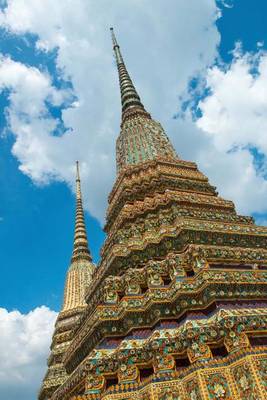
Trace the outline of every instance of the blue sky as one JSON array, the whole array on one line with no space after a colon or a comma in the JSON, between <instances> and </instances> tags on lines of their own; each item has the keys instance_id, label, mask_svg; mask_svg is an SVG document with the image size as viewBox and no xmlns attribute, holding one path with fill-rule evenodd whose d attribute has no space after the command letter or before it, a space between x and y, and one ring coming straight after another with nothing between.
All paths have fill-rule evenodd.
<instances>
[{"instance_id":1,"label":"blue sky","mask_svg":"<svg viewBox=\"0 0 267 400\"><path fill-rule=\"evenodd\" d=\"M265 20L265 14L267 10L267 3L263 0L249 1L236 0L227 2L232 7L223 9L223 17L218 20L217 25L222 35L221 37L220 52L221 57L228 63L231 59L231 55L230 53L237 41L241 41L245 50L248 51L256 51L258 42L266 41L267 30Z\"/></svg>"},{"instance_id":2,"label":"blue sky","mask_svg":"<svg viewBox=\"0 0 267 400\"><path fill-rule=\"evenodd\" d=\"M74 225L75 199L73 192L75 159L80 159L87 230L90 247L95 262L99 262L99 252L105 236L102 230L107 197L115 178L115 141L119 132L120 114L120 103L117 77L109 34L109 25L114 26L127 65L145 105L155 118L161 121L181 157L196 161L224 197L235 200L239 213L254 215L259 223L267 223L267 196L266 169L267 142L264 136L265 122L267 128L267 112L264 93L267 78L265 74L267 43L267 3L263 0L246 1L242 0L217 1L221 14L219 18L214 0L193 0L169 1L169 8L162 14L163 1L155 0L153 11L149 0L139 2L116 0L113 7L104 0L96 3L78 0L78 4L72 1L64 8L47 0L47 8L38 0L32 8L31 0L23 5L17 0L2 2L3 13L0 17L0 108L0 244L1 279L0 284L0 306L8 312L18 310L26 319L37 307L46 306L52 313L60 310L62 300L65 276L71 257Z\"/></svg>"}]
</instances>

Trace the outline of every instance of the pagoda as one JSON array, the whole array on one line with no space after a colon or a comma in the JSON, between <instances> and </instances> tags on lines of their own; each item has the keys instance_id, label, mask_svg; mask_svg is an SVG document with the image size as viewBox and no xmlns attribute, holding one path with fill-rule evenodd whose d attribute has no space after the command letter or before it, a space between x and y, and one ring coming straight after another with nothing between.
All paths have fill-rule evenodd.
<instances>
[{"instance_id":1,"label":"pagoda","mask_svg":"<svg viewBox=\"0 0 267 400\"><path fill-rule=\"evenodd\" d=\"M233 202L221 198L195 163L179 159L161 124L154 120L144 107L126 68L118 43L111 27L113 46L119 76L122 110L121 130L116 144L117 166L116 182L109 196L105 229L107 236L101 252L101 261L92 276L82 303L65 299L68 309L63 308L59 315L53 339L48 371L39 400L156 400L233 400L238 399L263 400L267 397L267 228L256 225L251 217L237 215ZM92 272L91 260L87 253L85 261ZM64 289L68 293L74 290Z\"/></svg>"},{"instance_id":2,"label":"pagoda","mask_svg":"<svg viewBox=\"0 0 267 400\"><path fill-rule=\"evenodd\" d=\"M58 316L55 326L54 334L52 339L51 352L48 361L48 369L43 381L39 396L39 400L50 399L53 393L67 378L67 374L63 364L63 357L67 349L73 338L75 329L78 327L80 319L86 308L85 296L86 290L90 285L95 268L92 262L92 258L89 250L84 218L81 190L79 167L78 161L76 164L76 210L75 227L73 251L70 266L67 273L65 285L63 306L61 311Z\"/></svg>"}]
</instances>

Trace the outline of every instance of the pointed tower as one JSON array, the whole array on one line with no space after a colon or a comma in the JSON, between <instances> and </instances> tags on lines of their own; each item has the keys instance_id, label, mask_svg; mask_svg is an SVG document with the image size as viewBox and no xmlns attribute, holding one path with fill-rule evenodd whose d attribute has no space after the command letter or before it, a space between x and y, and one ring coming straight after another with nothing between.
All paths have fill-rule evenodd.
<instances>
[{"instance_id":1,"label":"pointed tower","mask_svg":"<svg viewBox=\"0 0 267 400\"><path fill-rule=\"evenodd\" d=\"M205 175L199 171L195 163L179 159L160 124L154 121L145 109L127 71L116 39L112 29L112 39L119 75L122 106L122 123L117 145L117 178L109 197L106 226L107 238L102 248L101 261L92 283L86 292L87 307L80 325L65 353L62 361L68 376L52 395L51 400L241 400L265 400L267 396L267 228L255 225L251 217L237 215L233 202L220 197Z\"/></svg>"},{"instance_id":2,"label":"pointed tower","mask_svg":"<svg viewBox=\"0 0 267 400\"><path fill-rule=\"evenodd\" d=\"M166 134L160 123L153 120L148 112L146 111L134 86L125 65L112 27L111 32L115 58L118 70L121 96L122 114L121 132L117 140L116 152L117 156L117 172L129 165L142 163L150 160L163 159L172 161L178 158L176 153Z\"/></svg>"},{"instance_id":3,"label":"pointed tower","mask_svg":"<svg viewBox=\"0 0 267 400\"><path fill-rule=\"evenodd\" d=\"M67 274L65 287L64 298L63 311L75 309L86 306L85 299L85 290L90 283L95 268L92 262L92 258L88 247L88 243L85 225L82 201L79 167L78 160L76 166L76 214L73 253L70 267Z\"/></svg>"},{"instance_id":4,"label":"pointed tower","mask_svg":"<svg viewBox=\"0 0 267 400\"><path fill-rule=\"evenodd\" d=\"M81 190L81 186L78 160L76 163L76 212L73 250L70 267L67 272L64 293L64 298L62 310L59 314L55 325L55 329L51 346L51 352L48 361L48 369L43 382L39 397L40 400L44 400L49 399L58 386L64 382L67 376L62 360L66 351L72 340L75 331L79 325L80 320L86 308L85 295L86 289L90 286L95 269L89 249L84 218Z\"/></svg>"}]
</instances>

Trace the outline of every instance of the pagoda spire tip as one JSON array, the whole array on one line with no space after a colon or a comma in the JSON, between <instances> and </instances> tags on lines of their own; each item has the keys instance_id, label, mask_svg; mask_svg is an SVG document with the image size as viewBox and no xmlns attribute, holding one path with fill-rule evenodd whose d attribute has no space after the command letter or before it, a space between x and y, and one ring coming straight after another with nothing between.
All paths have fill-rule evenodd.
<instances>
[{"instance_id":1,"label":"pagoda spire tip","mask_svg":"<svg viewBox=\"0 0 267 400\"><path fill-rule=\"evenodd\" d=\"M150 118L150 115L146 112L138 94L130 77L127 70L121 53L119 44L118 43L112 26L110 29L114 53L118 71L119 77L121 95L122 113L122 119L123 121L127 113L136 115L137 111L138 112Z\"/></svg>"},{"instance_id":2,"label":"pagoda spire tip","mask_svg":"<svg viewBox=\"0 0 267 400\"><path fill-rule=\"evenodd\" d=\"M76 161L76 181L80 181L80 177L79 166L79 161Z\"/></svg>"},{"instance_id":3,"label":"pagoda spire tip","mask_svg":"<svg viewBox=\"0 0 267 400\"><path fill-rule=\"evenodd\" d=\"M119 47L119 46L116 39L113 27L110 27L111 34L113 46L114 50L116 48L114 47ZM121 63L122 62L123 62L121 55L121 53L119 57ZM118 56L115 53L116 57Z\"/></svg>"}]
</instances>

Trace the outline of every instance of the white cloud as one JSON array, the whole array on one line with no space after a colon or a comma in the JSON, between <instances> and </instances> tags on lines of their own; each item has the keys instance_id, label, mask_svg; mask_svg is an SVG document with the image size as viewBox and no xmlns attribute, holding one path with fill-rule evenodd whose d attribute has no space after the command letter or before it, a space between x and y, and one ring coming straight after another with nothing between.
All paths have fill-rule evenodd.
<instances>
[{"instance_id":1,"label":"white cloud","mask_svg":"<svg viewBox=\"0 0 267 400\"><path fill-rule=\"evenodd\" d=\"M217 2L222 4L221 5L227 8L233 8L234 4L233 6L233 0L220 0Z\"/></svg>"},{"instance_id":2,"label":"white cloud","mask_svg":"<svg viewBox=\"0 0 267 400\"><path fill-rule=\"evenodd\" d=\"M198 126L213 137L214 143L216 147L225 151L232 150L233 146L241 148L250 145L257 148L267 154L267 142L266 138L267 120L267 54L263 53L259 53L254 57L247 54L238 56L226 70L218 67L213 67L208 71L207 80L207 86L211 91L211 95L201 102L200 107L203 115L198 121Z\"/></svg>"},{"instance_id":3,"label":"white cloud","mask_svg":"<svg viewBox=\"0 0 267 400\"><path fill-rule=\"evenodd\" d=\"M9 312L1 307L0 309L0 398L12 400L33 400L37 398L37 393L46 368L46 361L54 325L57 314L46 307L42 306L35 309L27 314L22 314L18 311Z\"/></svg>"},{"instance_id":4,"label":"white cloud","mask_svg":"<svg viewBox=\"0 0 267 400\"><path fill-rule=\"evenodd\" d=\"M117 73L113 58L109 27L114 26L127 64L145 105L155 118L162 122L167 132L171 134L172 118L179 102L178 95L186 90L188 79L195 74L205 71L206 67L212 63L217 53L217 47L220 37L215 24L218 13L215 0L185 0L179 1L169 0L167 5L159 0L155 0L152 8L150 0L106 1L70 0L63 2L51 0L9 0L7 8L0 15L0 24L13 33L20 35L29 32L38 35L38 48L47 51L57 47L57 65L64 75L71 79L77 100L74 106L63 111L63 119L66 126L74 130L60 137L50 135L57 123L50 117L29 118L25 125L17 108L11 103L11 113L10 122L17 139L12 151L20 161L22 170L36 181L43 182L57 178L72 184L74 170L73 166L76 159L81 161L83 184L86 205L92 214L103 220L107 197L115 176L115 141L119 131L120 117L120 103ZM19 81L14 83L13 89L22 100L22 107L26 108L26 104L34 105L31 95ZM43 106L44 95L37 103L38 114ZM50 85L46 90L59 94ZM177 135L175 126L173 136Z\"/></svg>"},{"instance_id":5,"label":"white cloud","mask_svg":"<svg viewBox=\"0 0 267 400\"><path fill-rule=\"evenodd\" d=\"M266 136L267 124L267 54L261 51L253 55L249 54L243 54L240 48L234 52L235 56L230 65L215 66L209 69L207 76L207 87L211 94L199 103L199 107L203 116L197 120L197 125L203 132L209 145L197 155L201 165L215 184L217 184L222 194L236 202L239 211L247 213L257 212L262 213L267 211L267 181L263 178L266 171L266 159L261 168L256 168L250 149L255 149L265 157L267 156L267 140Z\"/></svg>"},{"instance_id":6,"label":"white cloud","mask_svg":"<svg viewBox=\"0 0 267 400\"><path fill-rule=\"evenodd\" d=\"M16 141L13 148L13 152L19 159L21 163L20 167L22 171L29 174L36 182L46 182L48 173L57 176L58 173L52 162L51 158L47 153L47 149L52 149L57 146L58 138L52 134L60 122L48 113L47 103L53 106L62 104L72 94L65 91L58 90L51 84L51 79L48 74L41 72L36 68L27 66L19 62L14 61L8 57L0 57L0 91L6 89L10 90L9 98L10 104L6 111L8 122L8 127L16 137Z\"/></svg>"}]
</instances>

